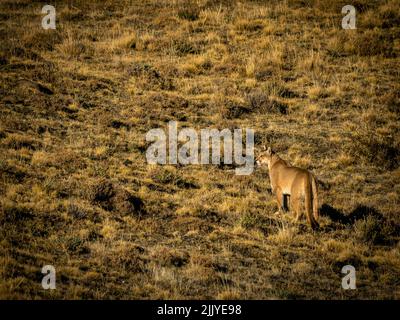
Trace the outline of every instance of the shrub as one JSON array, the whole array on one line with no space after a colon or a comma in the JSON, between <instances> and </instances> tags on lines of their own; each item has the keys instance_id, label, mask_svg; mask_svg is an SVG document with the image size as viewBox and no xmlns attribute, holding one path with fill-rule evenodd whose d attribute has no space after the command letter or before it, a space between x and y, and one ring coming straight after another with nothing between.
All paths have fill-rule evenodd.
<instances>
[{"instance_id":1,"label":"shrub","mask_svg":"<svg viewBox=\"0 0 400 320\"><path fill-rule=\"evenodd\" d=\"M391 57L395 56L393 35L387 32L383 32L378 29L371 30L367 30L363 32L356 31L347 33L341 32L331 36L328 42L327 48L330 55L336 57L352 55L365 56L374 56L381 55L385 57Z\"/></svg>"},{"instance_id":2,"label":"shrub","mask_svg":"<svg viewBox=\"0 0 400 320\"><path fill-rule=\"evenodd\" d=\"M240 118L241 116L250 112L249 108L246 106L229 101L228 101L222 110L222 115L224 118L231 119Z\"/></svg>"},{"instance_id":3,"label":"shrub","mask_svg":"<svg viewBox=\"0 0 400 320\"><path fill-rule=\"evenodd\" d=\"M152 180L157 183L165 185L165 184L169 184L177 186L179 188L198 188L198 185L195 183L186 179L181 175L179 173L176 169L172 168L166 168L156 167L150 171L149 175Z\"/></svg>"},{"instance_id":4,"label":"shrub","mask_svg":"<svg viewBox=\"0 0 400 320\"><path fill-rule=\"evenodd\" d=\"M184 56L190 54L200 54L202 50L202 46L201 43L196 42L187 40L185 39L176 39L172 41L172 48L173 48L176 55L180 56Z\"/></svg>"},{"instance_id":5,"label":"shrub","mask_svg":"<svg viewBox=\"0 0 400 320\"><path fill-rule=\"evenodd\" d=\"M393 170L399 167L400 159L400 145L393 135L383 134L370 127L362 128L356 131L352 139L353 141L350 152L353 156L367 164L372 164L381 167L382 169Z\"/></svg>"},{"instance_id":6,"label":"shrub","mask_svg":"<svg viewBox=\"0 0 400 320\"><path fill-rule=\"evenodd\" d=\"M126 190L119 190L113 199L114 209L119 213L123 215L138 215L139 217L145 214L145 209L143 201L139 197L135 196Z\"/></svg>"},{"instance_id":7,"label":"shrub","mask_svg":"<svg viewBox=\"0 0 400 320\"><path fill-rule=\"evenodd\" d=\"M394 55L393 48L393 44L394 44L392 36L388 32L383 33L377 29L372 30L367 30L362 33L356 33L350 37L344 47L346 51L351 54L355 54L361 56L369 56L382 55L386 57L391 57Z\"/></svg>"},{"instance_id":8,"label":"shrub","mask_svg":"<svg viewBox=\"0 0 400 320\"><path fill-rule=\"evenodd\" d=\"M116 192L114 187L112 183L109 181L105 179L103 179L97 183L92 186L89 196L91 202L93 203L100 204L104 209L109 210L113 207L112 206L111 200L114 196Z\"/></svg>"},{"instance_id":9,"label":"shrub","mask_svg":"<svg viewBox=\"0 0 400 320\"><path fill-rule=\"evenodd\" d=\"M165 247L161 247L154 251L151 256L160 266L167 267L181 267L187 264L190 258L188 253L184 251L181 251Z\"/></svg>"},{"instance_id":10,"label":"shrub","mask_svg":"<svg viewBox=\"0 0 400 320\"><path fill-rule=\"evenodd\" d=\"M84 209L77 205L73 203L70 203L67 208L67 211L69 215L76 219L83 219L87 217L88 213Z\"/></svg>"},{"instance_id":11,"label":"shrub","mask_svg":"<svg viewBox=\"0 0 400 320\"><path fill-rule=\"evenodd\" d=\"M198 19L199 17L199 9L191 7L190 6L190 2L187 7L179 9L178 13L178 17L181 19L185 20L194 21Z\"/></svg>"},{"instance_id":12,"label":"shrub","mask_svg":"<svg viewBox=\"0 0 400 320\"><path fill-rule=\"evenodd\" d=\"M270 98L269 96L261 91L255 91L250 93L247 97L247 99L252 111L263 113L274 113L287 114L288 107L286 104Z\"/></svg>"},{"instance_id":13,"label":"shrub","mask_svg":"<svg viewBox=\"0 0 400 320\"><path fill-rule=\"evenodd\" d=\"M158 88L162 90L173 90L174 86L171 79L163 76L156 68L151 65L144 62L137 62L130 67L128 71L129 75L133 76L137 78L141 79L141 84L144 89L151 89Z\"/></svg>"},{"instance_id":14,"label":"shrub","mask_svg":"<svg viewBox=\"0 0 400 320\"><path fill-rule=\"evenodd\" d=\"M357 221L354 226L355 238L359 241L363 243L370 244L377 244L382 243L385 239L385 235L383 232L382 224L382 220L377 217L369 215L365 218Z\"/></svg>"},{"instance_id":15,"label":"shrub","mask_svg":"<svg viewBox=\"0 0 400 320\"><path fill-rule=\"evenodd\" d=\"M128 191L124 189L116 187L109 181L103 178L102 180L93 185L89 196L92 203L100 205L104 209L110 211L115 211L122 215L134 215L141 216L146 213L144 204L142 200Z\"/></svg>"},{"instance_id":16,"label":"shrub","mask_svg":"<svg viewBox=\"0 0 400 320\"><path fill-rule=\"evenodd\" d=\"M31 33L29 33L23 40L26 48L37 50L53 51L56 45L62 43L62 38L61 33L57 30L41 30Z\"/></svg>"},{"instance_id":17,"label":"shrub","mask_svg":"<svg viewBox=\"0 0 400 320\"><path fill-rule=\"evenodd\" d=\"M258 216L253 214L247 213L240 217L240 224L243 228L248 229L249 229L253 228L257 226L259 221L260 220Z\"/></svg>"},{"instance_id":18,"label":"shrub","mask_svg":"<svg viewBox=\"0 0 400 320\"><path fill-rule=\"evenodd\" d=\"M364 113L361 124L353 129L354 132L351 138L351 143L348 147L348 152L355 158L360 160L366 164L376 165L380 169L392 170L398 168L400 161L400 147L399 128L396 122L396 117L382 108L381 110L371 109Z\"/></svg>"}]
</instances>

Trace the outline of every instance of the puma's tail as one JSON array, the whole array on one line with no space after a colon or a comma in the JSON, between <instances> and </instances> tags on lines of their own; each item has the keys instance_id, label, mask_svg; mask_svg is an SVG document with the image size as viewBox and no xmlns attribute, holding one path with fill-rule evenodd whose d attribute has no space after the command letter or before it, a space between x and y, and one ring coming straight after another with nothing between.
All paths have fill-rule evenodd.
<instances>
[{"instance_id":1,"label":"puma's tail","mask_svg":"<svg viewBox=\"0 0 400 320\"><path fill-rule=\"evenodd\" d=\"M318 205L318 188L315 177L312 174L311 177L312 195L313 214L314 217L317 222L318 222L319 218Z\"/></svg>"},{"instance_id":2,"label":"puma's tail","mask_svg":"<svg viewBox=\"0 0 400 320\"><path fill-rule=\"evenodd\" d=\"M317 194L317 190L315 182L312 175L310 174L308 179L306 180L305 201L305 207L306 211L307 219L312 229L317 229L319 226L315 216L319 217L318 216L317 207L318 209Z\"/></svg>"}]
</instances>

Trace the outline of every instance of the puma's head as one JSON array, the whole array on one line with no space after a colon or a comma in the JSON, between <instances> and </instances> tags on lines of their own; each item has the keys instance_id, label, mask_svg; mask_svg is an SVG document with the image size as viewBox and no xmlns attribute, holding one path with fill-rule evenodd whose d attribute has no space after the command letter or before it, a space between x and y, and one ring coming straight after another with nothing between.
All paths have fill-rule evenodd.
<instances>
[{"instance_id":1,"label":"puma's head","mask_svg":"<svg viewBox=\"0 0 400 320\"><path fill-rule=\"evenodd\" d=\"M259 166L266 165L269 167L273 156L275 153L269 146L268 149L265 151L259 154L256 158L256 165Z\"/></svg>"}]
</instances>

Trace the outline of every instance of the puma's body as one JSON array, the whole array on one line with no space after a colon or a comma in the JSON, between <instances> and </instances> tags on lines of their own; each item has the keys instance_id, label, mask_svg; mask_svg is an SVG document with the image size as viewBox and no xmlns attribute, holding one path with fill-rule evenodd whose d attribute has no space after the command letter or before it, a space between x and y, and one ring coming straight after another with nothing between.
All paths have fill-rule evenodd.
<instances>
[{"instance_id":1,"label":"puma's body","mask_svg":"<svg viewBox=\"0 0 400 320\"><path fill-rule=\"evenodd\" d=\"M274 153L273 153L269 147L268 151L257 158L257 165L267 164L269 169L269 173L272 191L276 194L277 201L279 206L279 210L288 211L288 204L290 205L290 209L296 214L296 221L300 218L303 212L302 202L304 201L304 207L308 221L313 229L317 228L319 225L317 221L319 216L318 213L318 193L316 180L312 173L304 169L293 167Z\"/></svg>"}]
</instances>

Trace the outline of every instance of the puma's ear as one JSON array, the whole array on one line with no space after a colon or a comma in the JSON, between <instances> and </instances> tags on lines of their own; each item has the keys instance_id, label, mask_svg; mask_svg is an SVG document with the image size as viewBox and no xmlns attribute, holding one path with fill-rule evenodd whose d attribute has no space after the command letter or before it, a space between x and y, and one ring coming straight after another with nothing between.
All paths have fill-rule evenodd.
<instances>
[{"instance_id":1,"label":"puma's ear","mask_svg":"<svg viewBox=\"0 0 400 320\"><path fill-rule=\"evenodd\" d=\"M272 151L270 147L268 147L267 152L268 155L271 155L272 153Z\"/></svg>"}]
</instances>

